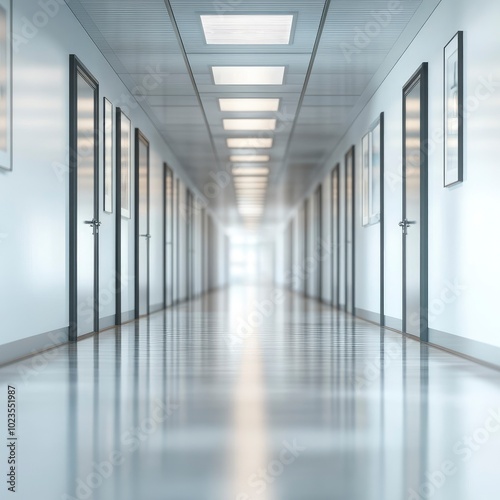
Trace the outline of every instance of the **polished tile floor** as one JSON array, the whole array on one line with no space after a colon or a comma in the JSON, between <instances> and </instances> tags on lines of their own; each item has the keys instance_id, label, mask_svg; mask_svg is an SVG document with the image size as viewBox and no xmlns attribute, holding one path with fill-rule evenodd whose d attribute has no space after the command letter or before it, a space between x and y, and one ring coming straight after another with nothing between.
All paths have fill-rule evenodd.
<instances>
[{"instance_id":1,"label":"polished tile floor","mask_svg":"<svg viewBox=\"0 0 500 500\"><path fill-rule=\"evenodd\" d=\"M5 394L8 384L16 387L18 410L17 433L18 473L16 498L44 500L96 499L115 500L410 500L498 500L500 496L500 372L473 363L348 316L300 296L259 288L237 288L221 291L71 345L1 368L0 379ZM5 410L0 425L6 430ZM7 450L1 464L6 471Z\"/></svg>"}]
</instances>

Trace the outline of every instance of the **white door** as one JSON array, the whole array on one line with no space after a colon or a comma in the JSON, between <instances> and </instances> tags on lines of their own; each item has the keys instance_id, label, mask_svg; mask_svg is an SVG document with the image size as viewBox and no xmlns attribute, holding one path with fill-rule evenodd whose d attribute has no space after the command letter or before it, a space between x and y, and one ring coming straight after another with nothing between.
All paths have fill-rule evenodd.
<instances>
[{"instance_id":1,"label":"white door","mask_svg":"<svg viewBox=\"0 0 500 500\"><path fill-rule=\"evenodd\" d=\"M331 274L332 294L332 305L336 307L340 307L340 204L339 177L340 165L337 165L332 172L332 189L331 222L331 226L332 238L331 242L332 248L332 270Z\"/></svg>"},{"instance_id":2,"label":"white door","mask_svg":"<svg viewBox=\"0 0 500 500\"><path fill-rule=\"evenodd\" d=\"M79 336L97 331L99 327L99 312L97 296L98 288L98 234L99 230L98 211L98 121L97 117L98 105L98 83L73 54L70 58L71 73L70 90L71 129L70 148L70 298L70 339L75 340Z\"/></svg>"},{"instance_id":3,"label":"white door","mask_svg":"<svg viewBox=\"0 0 500 500\"><path fill-rule=\"evenodd\" d=\"M137 177L136 182L136 201L137 219L136 217L137 231L136 236L137 240L136 283L137 283L136 294L136 317L140 317L149 313L149 251L151 235L150 236L149 211L149 143L139 130L136 128L136 173Z\"/></svg>"},{"instance_id":4,"label":"white door","mask_svg":"<svg viewBox=\"0 0 500 500\"><path fill-rule=\"evenodd\" d=\"M354 180L354 145L345 156L345 214L346 218L345 223L346 234L345 258L345 280L346 288L345 295L346 311L352 314L355 312L354 297L355 292L354 287L355 287L354 280L355 276L354 261L354 213L355 209Z\"/></svg>"},{"instance_id":5,"label":"white door","mask_svg":"<svg viewBox=\"0 0 500 500\"><path fill-rule=\"evenodd\" d=\"M403 207L402 220L399 224L402 230L403 246L403 332L417 336L423 341L427 341L427 154L425 149L427 142L427 67L424 63L403 89Z\"/></svg>"}]
</instances>

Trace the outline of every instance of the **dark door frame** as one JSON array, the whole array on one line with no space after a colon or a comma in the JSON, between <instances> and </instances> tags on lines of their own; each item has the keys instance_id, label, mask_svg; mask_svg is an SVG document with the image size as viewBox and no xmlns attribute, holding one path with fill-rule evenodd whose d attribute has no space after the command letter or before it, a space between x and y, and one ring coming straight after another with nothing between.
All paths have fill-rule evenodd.
<instances>
[{"instance_id":1,"label":"dark door frame","mask_svg":"<svg viewBox=\"0 0 500 500\"><path fill-rule=\"evenodd\" d=\"M332 194L331 207L331 233L332 237L331 244L331 297L332 306L339 308L340 304L340 188L340 165L338 162L331 172L331 190ZM334 193L334 180L336 180L337 191ZM336 211L333 209L335 205ZM335 211L336 213L336 217L334 217ZM334 240L334 233L336 237Z\"/></svg>"},{"instance_id":2,"label":"dark door frame","mask_svg":"<svg viewBox=\"0 0 500 500\"><path fill-rule=\"evenodd\" d=\"M94 90L94 213L93 217L95 234L94 241L94 298L93 302L94 316L94 332L99 331L99 190L99 83L76 55L72 54L69 57L69 101L70 105L69 116L69 341L76 341L78 336L78 296L77 292L78 286L77 278L78 258L77 250L78 246L77 236L78 212L78 139L78 75L82 76Z\"/></svg>"},{"instance_id":3,"label":"dark door frame","mask_svg":"<svg viewBox=\"0 0 500 500\"><path fill-rule=\"evenodd\" d=\"M201 266L200 264L201 278L201 294L205 294L205 270L206 264L205 259L206 251L205 228L205 224L206 212L205 208L202 208L201 213L201 235L200 242L201 240L200 254L200 258Z\"/></svg>"},{"instance_id":4,"label":"dark door frame","mask_svg":"<svg viewBox=\"0 0 500 500\"><path fill-rule=\"evenodd\" d=\"M288 271L290 274L290 280L289 287L290 291L293 291L293 285L294 281L293 277L294 265L294 247L295 243L294 224L294 219L291 219L289 224L290 238L289 246L290 250L289 257L289 267Z\"/></svg>"},{"instance_id":5,"label":"dark door frame","mask_svg":"<svg viewBox=\"0 0 500 500\"><path fill-rule=\"evenodd\" d=\"M416 85L420 82L420 341L428 342L428 157L427 153L428 143L428 63L423 63L406 83L402 90L403 104L402 120L403 130L403 160L402 219L406 221L406 102L406 98ZM402 295L403 317L402 326L403 332L407 331L406 304L406 239L403 231L402 239L403 243L403 272Z\"/></svg>"},{"instance_id":6,"label":"dark door frame","mask_svg":"<svg viewBox=\"0 0 500 500\"><path fill-rule=\"evenodd\" d=\"M167 307L173 303L173 205L173 186L174 178L172 169L168 166L167 162L163 164L164 174L163 205L163 217L164 223L163 227L164 257L164 307ZM171 283L171 296L169 302L167 282L170 277ZM169 226L167 205L169 205L170 215L170 228ZM170 181L170 191L167 190L168 184ZM168 241L169 233L171 241ZM170 199L166 198L169 193ZM169 254L171 258L167 261ZM170 247L169 252L166 248Z\"/></svg>"},{"instance_id":7,"label":"dark door frame","mask_svg":"<svg viewBox=\"0 0 500 500\"><path fill-rule=\"evenodd\" d=\"M304 254L302 266L303 276L304 276L303 283L303 295L307 297L308 295L308 290L309 278L307 270L307 265L309 253L309 247L308 249L309 239L309 233L308 235L309 227L309 200L307 197L304 201L303 210L304 232Z\"/></svg>"},{"instance_id":8,"label":"dark door frame","mask_svg":"<svg viewBox=\"0 0 500 500\"><path fill-rule=\"evenodd\" d=\"M352 288L350 300L352 304L352 309L351 313L355 315L355 197L355 190L356 186L355 181L355 147L353 144L345 155L344 162L345 202L345 310L349 312L348 307L349 303L348 294L348 276L349 272L348 265L349 236L348 231L348 210L349 206L348 193L348 174L347 169L349 156L351 157L352 165L352 195L351 206L352 222L351 226L352 231L350 236L352 244L351 251L351 258L352 266L351 273Z\"/></svg>"},{"instance_id":9,"label":"dark door frame","mask_svg":"<svg viewBox=\"0 0 500 500\"><path fill-rule=\"evenodd\" d=\"M176 253L176 298L175 303L181 303L180 296L180 218L180 188L181 186L179 177L175 179L176 184L175 189L176 196L175 197L175 201L176 209L174 227L175 227Z\"/></svg>"},{"instance_id":10,"label":"dark door frame","mask_svg":"<svg viewBox=\"0 0 500 500\"><path fill-rule=\"evenodd\" d=\"M149 314L150 308L150 214L150 144L148 140L138 127L135 130L135 184L134 188L135 194L135 205L134 209L135 221L135 277L134 281L135 289L135 317L140 318L140 294L139 271L140 264L139 243L139 237L147 237L147 310L146 314ZM139 143L141 142L147 147L147 231L146 236L140 236L140 187L139 183L140 175L140 152Z\"/></svg>"},{"instance_id":11,"label":"dark door frame","mask_svg":"<svg viewBox=\"0 0 500 500\"><path fill-rule=\"evenodd\" d=\"M315 254L318 258L317 269L318 267L317 278L317 298L319 301L323 301L322 287L323 279L322 277L323 273L323 257L322 234L323 229L322 224L323 224L322 203L322 184L320 183L315 192L315 203L317 211L316 224L317 231L316 231Z\"/></svg>"},{"instance_id":12,"label":"dark door frame","mask_svg":"<svg viewBox=\"0 0 500 500\"><path fill-rule=\"evenodd\" d=\"M122 224L123 220L122 211L122 159L123 117L126 117L131 127L131 121L121 108L117 106L116 111L115 168L115 184L116 188L115 201L115 273L115 295L116 299L115 310L115 324L120 326L123 322L122 299L122 287L123 283L122 270ZM128 145L129 149L129 168L132 169L131 160L131 130L129 130L129 135L130 141Z\"/></svg>"},{"instance_id":13,"label":"dark door frame","mask_svg":"<svg viewBox=\"0 0 500 500\"><path fill-rule=\"evenodd\" d=\"M385 327L385 208L384 198L385 194L384 188L385 176L385 168L384 164L385 160L385 128L384 113L382 112L379 117L380 129L380 226L379 231L380 229L380 325Z\"/></svg>"},{"instance_id":14,"label":"dark door frame","mask_svg":"<svg viewBox=\"0 0 500 500\"><path fill-rule=\"evenodd\" d=\"M193 237L192 233L193 229L193 213L192 200L193 196L190 189L186 188L186 296L187 300L191 300L193 296L193 258L194 260Z\"/></svg>"}]
</instances>

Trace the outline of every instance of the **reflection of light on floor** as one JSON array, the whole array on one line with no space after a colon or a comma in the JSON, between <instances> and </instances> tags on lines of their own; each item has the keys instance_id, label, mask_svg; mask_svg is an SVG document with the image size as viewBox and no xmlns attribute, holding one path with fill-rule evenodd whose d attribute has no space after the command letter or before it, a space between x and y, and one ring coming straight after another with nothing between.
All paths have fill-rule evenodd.
<instances>
[{"instance_id":1,"label":"reflection of light on floor","mask_svg":"<svg viewBox=\"0 0 500 500\"><path fill-rule=\"evenodd\" d=\"M258 333L254 333L245 339L242 346L239 378L236 384L233 399L233 436L231 445L232 491L229 498L237 500L249 500L257 497L261 500L271 500L270 484L263 493L259 494L254 486L250 485L252 475L257 475L261 469L266 469L269 461L267 449L267 439L265 415L265 390L262 369L262 360ZM247 306L246 315L248 316L252 311ZM253 300L246 300L248 305L252 304Z\"/></svg>"}]
</instances>

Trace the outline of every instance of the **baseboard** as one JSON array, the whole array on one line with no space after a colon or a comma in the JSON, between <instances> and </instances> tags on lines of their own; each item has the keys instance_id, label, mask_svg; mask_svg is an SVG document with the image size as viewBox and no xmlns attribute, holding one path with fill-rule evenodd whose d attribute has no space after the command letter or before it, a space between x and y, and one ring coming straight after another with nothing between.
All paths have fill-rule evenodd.
<instances>
[{"instance_id":1,"label":"baseboard","mask_svg":"<svg viewBox=\"0 0 500 500\"><path fill-rule=\"evenodd\" d=\"M384 317L385 321L385 327L395 330L399 332L402 332L402 321L403 320L394 318L387 316Z\"/></svg>"},{"instance_id":2,"label":"baseboard","mask_svg":"<svg viewBox=\"0 0 500 500\"><path fill-rule=\"evenodd\" d=\"M35 355L62 345L67 343L69 339L69 327L41 334L2 345L0 349L0 365L4 365Z\"/></svg>"},{"instance_id":3,"label":"baseboard","mask_svg":"<svg viewBox=\"0 0 500 500\"><path fill-rule=\"evenodd\" d=\"M454 352L484 363L500 368L500 348L495 346L440 331L429 328L429 344Z\"/></svg>"},{"instance_id":4,"label":"baseboard","mask_svg":"<svg viewBox=\"0 0 500 500\"><path fill-rule=\"evenodd\" d=\"M122 313L121 318L121 323L127 323L135 319L135 311L133 310L131 311L130 311Z\"/></svg>"},{"instance_id":5,"label":"baseboard","mask_svg":"<svg viewBox=\"0 0 500 500\"><path fill-rule=\"evenodd\" d=\"M116 321L116 317L117 316L114 315L103 318L99 318L99 329L102 330L110 328L114 326Z\"/></svg>"},{"instance_id":6,"label":"baseboard","mask_svg":"<svg viewBox=\"0 0 500 500\"><path fill-rule=\"evenodd\" d=\"M149 307L149 313L152 314L160 311L164 309L165 307L163 303L159 303L161 304L154 305Z\"/></svg>"},{"instance_id":7,"label":"baseboard","mask_svg":"<svg viewBox=\"0 0 500 500\"><path fill-rule=\"evenodd\" d=\"M364 320L380 325L381 321L380 313L376 313L359 308L355 308L355 316L356 316Z\"/></svg>"}]
</instances>

